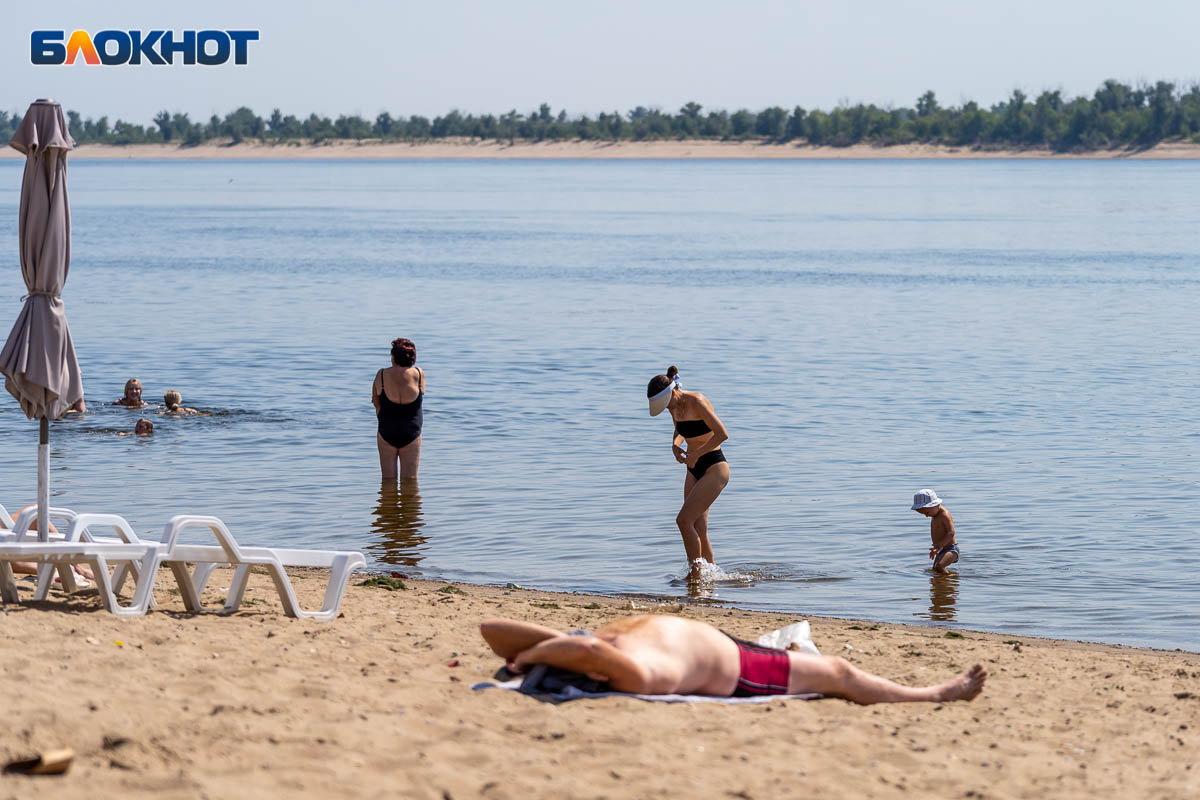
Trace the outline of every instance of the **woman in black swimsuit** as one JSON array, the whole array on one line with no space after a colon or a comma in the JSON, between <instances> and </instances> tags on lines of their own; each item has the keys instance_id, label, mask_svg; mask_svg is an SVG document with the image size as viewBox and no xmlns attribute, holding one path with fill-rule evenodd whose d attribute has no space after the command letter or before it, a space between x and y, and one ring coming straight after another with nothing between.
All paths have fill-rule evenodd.
<instances>
[{"instance_id":1,"label":"woman in black swimsuit","mask_svg":"<svg viewBox=\"0 0 1200 800\"><path fill-rule=\"evenodd\" d=\"M699 578L702 566L699 559L715 565L713 552L708 536L708 509L729 482L730 468L719 446L728 438L726 429L703 394L680 389L677 367L670 366L665 375L657 375L649 382L647 392L651 417L669 409L674 422L672 451L677 461L688 466L684 489L684 502L675 520L682 536L690 569L690 579ZM680 445L687 442L686 452Z\"/></svg>"},{"instance_id":2,"label":"woman in black swimsuit","mask_svg":"<svg viewBox=\"0 0 1200 800\"><path fill-rule=\"evenodd\" d=\"M400 478L403 482L416 482L420 455L422 419L422 402L425 389L425 378L422 370L414 366L416 358L416 349L413 342L405 338L397 338L392 342L391 357L393 366L379 371L373 383L372 401L376 409L378 421L377 443L383 480L397 480L397 460Z\"/></svg>"}]
</instances>

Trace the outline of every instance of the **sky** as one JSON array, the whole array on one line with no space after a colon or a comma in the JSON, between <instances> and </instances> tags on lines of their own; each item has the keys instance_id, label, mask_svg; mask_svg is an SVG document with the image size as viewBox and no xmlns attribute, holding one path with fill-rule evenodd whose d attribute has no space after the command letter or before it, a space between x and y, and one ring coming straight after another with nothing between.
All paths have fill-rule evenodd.
<instances>
[{"instance_id":1,"label":"sky","mask_svg":"<svg viewBox=\"0 0 1200 800\"><path fill-rule=\"evenodd\" d=\"M1200 4L1193 0L1105 3L1092 0L1009 0L997 4L968 0L851 0L818 2L770 0L614 0L588 4L563 0L338 2L211 0L201 3L57 0L53 3L12 3L0 28L0 110L22 110L35 98L49 96L81 114L148 124L157 111L186 112L199 121L244 105L266 117L276 107L286 114L436 116L454 109L473 114L533 111L544 102L573 116L645 106L673 113L690 100L712 109L757 111L772 106L830 109L840 103L911 107L923 92L933 89L942 105L958 105L970 99L989 107L1019 89L1030 95L1058 88L1067 97L1090 95L1108 77L1131 83L1168 80L1184 86L1200 81L1194 34L1200 27ZM247 66L184 66L32 65L29 32L39 30L161 29L258 29L261 40L249 44Z\"/></svg>"}]
</instances>

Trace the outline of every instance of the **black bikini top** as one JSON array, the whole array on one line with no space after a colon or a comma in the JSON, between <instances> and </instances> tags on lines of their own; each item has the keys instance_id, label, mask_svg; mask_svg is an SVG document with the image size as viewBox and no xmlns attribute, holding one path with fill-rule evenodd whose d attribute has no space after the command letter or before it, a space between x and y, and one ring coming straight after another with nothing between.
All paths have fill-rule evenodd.
<instances>
[{"instance_id":1,"label":"black bikini top","mask_svg":"<svg viewBox=\"0 0 1200 800\"><path fill-rule=\"evenodd\" d=\"M705 421L701 419L695 420L686 420L676 421L675 425L675 429L677 433L685 438L692 438L704 435L710 433L711 429Z\"/></svg>"}]
</instances>

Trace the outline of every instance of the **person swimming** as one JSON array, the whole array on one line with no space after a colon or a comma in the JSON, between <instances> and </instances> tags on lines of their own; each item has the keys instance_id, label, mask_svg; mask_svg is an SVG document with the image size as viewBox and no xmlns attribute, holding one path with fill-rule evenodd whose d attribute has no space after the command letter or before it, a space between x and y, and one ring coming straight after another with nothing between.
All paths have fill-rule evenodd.
<instances>
[{"instance_id":1,"label":"person swimming","mask_svg":"<svg viewBox=\"0 0 1200 800\"><path fill-rule=\"evenodd\" d=\"M153 423L148 419L143 417L138 419L132 432L126 431L118 432L117 436L128 436L132 435L141 436L148 436L153 434Z\"/></svg>"},{"instance_id":2,"label":"person swimming","mask_svg":"<svg viewBox=\"0 0 1200 800\"><path fill-rule=\"evenodd\" d=\"M143 406L142 395L143 386L137 378L130 378L125 384L123 396L115 401L115 404L130 408L139 408Z\"/></svg>"},{"instance_id":3,"label":"person swimming","mask_svg":"<svg viewBox=\"0 0 1200 800\"><path fill-rule=\"evenodd\" d=\"M198 415L202 413L196 409L192 408L183 407L181 394L177 391L173 390L168 390L164 395L164 400L165 410L158 413L163 414L190 415Z\"/></svg>"}]
</instances>

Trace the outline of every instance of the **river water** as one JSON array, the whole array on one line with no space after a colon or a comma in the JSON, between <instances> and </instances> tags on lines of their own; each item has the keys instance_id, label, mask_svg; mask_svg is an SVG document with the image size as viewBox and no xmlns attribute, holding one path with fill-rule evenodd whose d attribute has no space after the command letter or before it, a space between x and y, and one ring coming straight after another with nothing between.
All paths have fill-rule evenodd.
<instances>
[{"instance_id":1,"label":"river water","mask_svg":"<svg viewBox=\"0 0 1200 800\"><path fill-rule=\"evenodd\" d=\"M1200 162L1056 161L73 161L70 166L74 260L64 296L92 412L51 426L53 503L126 515L140 532L154 536L173 512L216 513L244 542L363 549L376 569L454 580L688 599L682 546L674 524L684 471L670 456L670 421L646 416L645 382L676 363L686 388L705 392L729 430L730 484L711 510L710 529L722 575L690 596L696 602L1200 651L1200 415L1196 353L1200 335ZM419 491L380 489L370 385L395 336L412 337L428 379ZM0 500L11 510L35 498L36 428L6 394L0 401ZM934 578L928 570L928 521L909 510L913 492L934 487L954 515L962 554L954 576ZM15 252L21 162L0 160L0 230L11 242L0 282L4 335L24 293ZM170 388L209 417L158 417L153 438L122 437L140 414L111 405L133 375L155 403Z\"/></svg>"}]
</instances>

